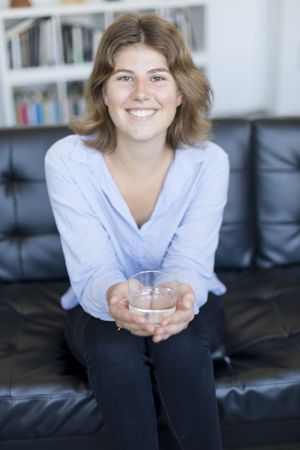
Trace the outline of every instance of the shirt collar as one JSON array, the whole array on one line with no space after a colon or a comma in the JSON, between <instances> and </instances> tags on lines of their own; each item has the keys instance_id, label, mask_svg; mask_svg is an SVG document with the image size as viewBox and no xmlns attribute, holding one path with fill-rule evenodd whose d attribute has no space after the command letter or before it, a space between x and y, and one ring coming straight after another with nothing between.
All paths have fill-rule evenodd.
<instances>
[{"instance_id":1,"label":"shirt collar","mask_svg":"<svg viewBox=\"0 0 300 450\"><path fill-rule=\"evenodd\" d=\"M99 160L99 150L87 146L84 142L84 141L88 139L85 137L77 136L78 138L76 141L70 154L70 158L73 160L89 166L93 169L93 163L95 163L95 161Z\"/></svg>"},{"instance_id":2,"label":"shirt collar","mask_svg":"<svg viewBox=\"0 0 300 450\"><path fill-rule=\"evenodd\" d=\"M167 174L164 185L159 197L155 208L151 217L155 217L168 209L176 200L180 194L187 180L195 170L195 166L203 162L205 152L204 150L205 146L203 143L201 146L193 147L186 147L176 150L174 160ZM91 172L96 175L94 180L98 187L105 192L111 201L128 221L133 222L127 205L124 200L121 202L121 195L117 186L113 180L104 160L103 156L99 150L87 146L83 143L86 138L79 137L70 154L70 158L75 161L88 167ZM105 176L98 176L101 172ZM184 154L188 151L188 157Z\"/></svg>"},{"instance_id":3,"label":"shirt collar","mask_svg":"<svg viewBox=\"0 0 300 450\"><path fill-rule=\"evenodd\" d=\"M100 150L86 146L83 142L89 138L85 137L78 136L78 140L76 142L70 155L71 159L86 165L89 166L93 173L99 171L99 165L101 161L102 155ZM176 149L176 153L173 164L179 164L184 175L188 175L194 170L194 166L200 162L204 157L204 150L206 146L206 143L202 143L197 146L186 146L177 150ZM189 151L189 158L184 157L184 152ZM196 156L196 152L198 153Z\"/></svg>"}]
</instances>

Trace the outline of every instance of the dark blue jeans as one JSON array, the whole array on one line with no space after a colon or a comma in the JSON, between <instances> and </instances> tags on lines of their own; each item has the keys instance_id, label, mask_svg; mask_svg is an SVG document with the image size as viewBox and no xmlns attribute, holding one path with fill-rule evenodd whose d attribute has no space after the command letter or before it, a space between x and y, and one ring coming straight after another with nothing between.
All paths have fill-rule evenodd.
<instances>
[{"instance_id":1,"label":"dark blue jeans","mask_svg":"<svg viewBox=\"0 0 300 450\"><path fill-rule=\"evenodd\" d=\"M66 336L70 348L74 355L86 368L90 384L102 413L104 422L116 450L158 450L157 421L152 382L154 376L162 406L178 444L178 449L189 450L221 450L221 442L215 392L211 351L218 345L223 326L223 305L219 298L211 296L208 301L201 309L199 313L185 330L155 345L150 338L138 337L123 329L118 332L114 322L102 321L86 314L79 305L67 313Z\"/></svg>"}]
</instances>

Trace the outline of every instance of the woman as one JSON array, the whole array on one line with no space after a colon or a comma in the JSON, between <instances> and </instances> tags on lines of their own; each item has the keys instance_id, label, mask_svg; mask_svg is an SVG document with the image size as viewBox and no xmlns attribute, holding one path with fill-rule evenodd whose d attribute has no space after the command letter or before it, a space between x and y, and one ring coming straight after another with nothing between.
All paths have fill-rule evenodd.
<instances>
[{"instance_id":1,"label":"woman","mask_svg":"<svg viewBox=\"0 0 300 450\"><path fill-rule=\"evenodd\" d=\"M158 450L157 422L152 390L153 376L169 423L180 448L186 450L221 450L210 346L217 344L222 326L222 308L214 296L207 302L208 291L222 289L222 285L213 274L214 257L227 193L228 177L228 158L221 148L205 140L211 127L207 116L210 100L210 87L205 77L195 66L180 34L172 24L154 15L127 14L116 19L103 35L86 89L87 116L72 124L76 134L58 141L47 153L45 166L49 194L61 240L72 288L63 296L62 303L67 310L66 338L73 353L86 368L90 383L101 410L114 449L123 450ZM135 272L158 269L174 274L180 283L176 311L156 326L129 310L127 280Z\"/></svg>"}]
</instances>

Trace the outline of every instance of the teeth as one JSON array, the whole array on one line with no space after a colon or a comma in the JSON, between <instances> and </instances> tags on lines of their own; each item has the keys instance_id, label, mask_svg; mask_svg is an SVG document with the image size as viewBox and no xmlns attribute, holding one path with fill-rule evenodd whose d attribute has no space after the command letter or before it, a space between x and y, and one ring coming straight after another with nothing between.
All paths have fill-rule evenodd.
<instances>
[{"instance_id":1,"label":"teeth","mask_svg":"<svg viewBox=\"0 0 300 450\"><path fill-rule=\"evenodd\" d=\"M128 110L129 113L130 114L137 117L146 117L154 114L157 111L154 109L143 109L145 110L137 109L132 109Z\"/></svg>"}]
</instances>

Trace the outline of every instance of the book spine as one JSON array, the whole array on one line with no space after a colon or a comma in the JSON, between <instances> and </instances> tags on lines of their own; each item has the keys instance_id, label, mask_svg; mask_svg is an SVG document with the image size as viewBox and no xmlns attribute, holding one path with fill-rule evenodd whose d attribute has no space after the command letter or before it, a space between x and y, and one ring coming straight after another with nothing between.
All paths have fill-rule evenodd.
<instances>
[{"instance_id":1,"label":"book spine","mask_svg":"<svg viewBox=\"0 0 300 450\"><path fill-rule=\"evenodd\" d=\"M12 39L12 55L13 69L20 69L21 67L21 56L20 37L18 36L14 36Z\"/></svg>"},{"instance_id":2,"label":"book spine","mask_svg":"<svg viewBox=\"0 0 300 450\"><path fill-rule=\"evenodd\" d=\"M28 88L18 89L14 96L15 100L15 107L17 120L17 124L24 125L56 124L61 122L61 110L57 95L54 88L52 86L48 87L44 87L29 89Z\"/></svg>"}]
</instances>

